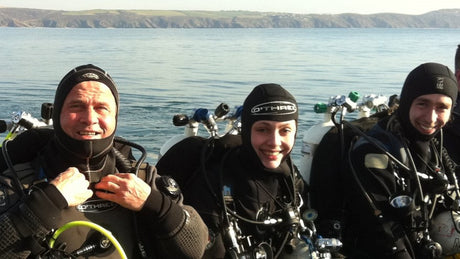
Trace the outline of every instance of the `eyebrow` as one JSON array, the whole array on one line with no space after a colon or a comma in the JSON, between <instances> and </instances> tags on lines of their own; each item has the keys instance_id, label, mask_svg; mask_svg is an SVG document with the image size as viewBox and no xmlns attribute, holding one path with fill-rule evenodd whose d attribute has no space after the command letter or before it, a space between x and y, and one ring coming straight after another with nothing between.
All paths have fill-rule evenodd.
<instances>
[{"instance_id":1,"label":"eyebrow","mask_svg":"<svg viewBox=\"0 0 460 259\"><path fill-rule=\"evenodd\" d=\"M419 97L417 98L413 101L420 102L433 102L429 99L424 97Z\"/></svg>"},{"instance_id":2,"label":"eyebrow","mask_svg":"<svg viewBox=\"0 0 460 259\"><path fill-rule=\"evenodd\" d=\"M439 105L440 104L445 105L449 105L449 103L448 102L440 101L432 101L431 99L423 97L419 97L415 99L414 102L426 102Z\"/></svg>"},{"instance_id":3,"label":"eyebrow","mask_svg":"<svg viewBox=\"0 0 460 259\"><path fill-rule=\"evenodd\" d=\"M76 98L78 99L73 99L68 102L70 104L85 104L89 103L84 99L86 98ZM98 105L110 105L110 101L102 100L101 101L93 102L95 101L90 102Z\"/></svg>"},{"instance_id":4,"label":"eyebrow","mask_svg":"<svg viewBox=\"0 0 460 259\"><path fill-rule=\"evenodd\" d=\"M260 122L256 125L267 126L271 126L274 125L268 122ZM282 123L278 125L282 127L286 126L290 126L294 125L290 123L292 122L280 122ZM276 120L275 122L277 122Z\"/></svg>"}]
</instances>

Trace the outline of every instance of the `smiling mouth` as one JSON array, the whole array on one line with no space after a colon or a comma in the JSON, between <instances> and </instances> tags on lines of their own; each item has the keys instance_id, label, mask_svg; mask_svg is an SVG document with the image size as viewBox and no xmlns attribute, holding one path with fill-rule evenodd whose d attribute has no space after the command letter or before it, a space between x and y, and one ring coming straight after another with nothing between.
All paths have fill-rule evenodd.
<instances>
[{"instance_id":1,"label":"smiling mouth","mask_svg":"<svg viewBox=\"0 0 460 259\"><path fill-rule=\"evenodd\" d=\"M276 156L281 154L283 152L281 151L262 151L263 154L267 156Z\"/></svg>"},{"instance_id":2,"label":"smiling mouth","mask_svg":"<svg viewBox=\"0 0 460 259\"><path fill-rule=\"evenodd\" d=\"M100 133L92 131L82 131L78 132L79 135L84 136L93 136L100 135Z\"/></svg>"},{"instance_id":3,"label":"smiling mouth","mask_svg":"<svg viewBox=\"0 0 460 259\"><path fill-rule=\"evenodd\" d=\"M434 126L430 126L419 124L419 130L422 134L429 135L433 134L437 130L437 126L436 125Z\"/></svg>"},{"instance_id":4,"label":"smiling mouth","mask_svg":"<svg viewBox=\"0 0 460 259\"><path fill-rule=\"evenodd\" d=\"M436 129L436 126L430 126L420 125L421 128L427 131L431 131Z\"/></svg>"}]
</instances>

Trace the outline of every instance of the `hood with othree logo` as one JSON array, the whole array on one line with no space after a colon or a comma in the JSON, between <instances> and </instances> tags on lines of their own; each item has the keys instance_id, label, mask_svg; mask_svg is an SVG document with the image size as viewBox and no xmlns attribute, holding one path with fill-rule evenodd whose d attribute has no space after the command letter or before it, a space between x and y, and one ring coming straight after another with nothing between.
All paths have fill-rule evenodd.
<instances>
[{"instance_id":1,"label":"hood with othree logo","mask_svg":"<svg viewBox=\"0 0 460 259\"><path fill-rule=\"evenodd\" d=\"M242 142L244 147L250 154L249 158L253 160L257 160L261 166L261 164L251 143L251 129L254 123L261 120L265 120L281 122L285 121L294 120L297 122L298 118L298 108L296 100L293 95L281 86L277 84L270 83L268 84L263 84L256 86L248 96L244 102L241 120L242 125L241 128Z\"/></svg>"}]
</instances>

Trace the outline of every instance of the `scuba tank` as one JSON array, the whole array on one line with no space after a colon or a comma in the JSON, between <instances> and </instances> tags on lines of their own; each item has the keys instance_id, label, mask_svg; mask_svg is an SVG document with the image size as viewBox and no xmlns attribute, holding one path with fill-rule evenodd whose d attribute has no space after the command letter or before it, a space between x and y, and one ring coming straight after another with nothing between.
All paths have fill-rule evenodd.
<instances>
[{"instance_id":1,"label":"scuba tank","mask_svg":"<svg viewBox=\"0 0 460 259\"><path fill-rule=\"evenodd\" d=\"M309 128L304 135L302 142L301 153L302 157L300 161L299 168L301 174L304 180L308 183L310 183L310 173L313 159L316 149L324 135L334 126L331 117L330 107L328 108L325 103L320 103L315 105L314 110L318 113L326 111L324 115L324 121Z\"/></svg>"},{"instance_id":2,"label":"scuba tank","mask_svg":"<svg viewBox=\"0 0 460 259\"><path fill-rule=\"evenodd\" d=\"M455 211L444 211L435 216L431 223L430 234L433 240L439 243L442 247L442 251L444 255L452 255L460 253L460 215Z\"/></svg>"},{"instance_id":3,"label":"scuba tank","mask_svg":"<svg viewBox=\"0 0 460 259\"><path fill-rule=\"evenodd\" d=\"M220 103L213 112L205 108L199 108L194 110L191 116L184 114L177 114L173 116L173 125L178 127L183 126L184 128L184 133L179 135L175 135L165 142L160 149L159 159L173 146L187 137L198 136L200 124L205 128L210 137L220 137L226 134L238 135L240 133L241 127L239 120L241 115L242 106L237 106L232 114L229 114L230 110L229 106L224 103ZM218 125L217 122L221 122L226 120L227 122L224 134L219 133Z\"/></svg>"},{"instance_id":4,"label":"scuba tank","mask_svg":"<svg viewBox=\"0 0 460 259\"><path fill-rule=\"evenodd\" d=\"M19 134L27 130L34 128L41 128L43 127L52 128L52 121L53 103L42 103L41 110L41 120L34 117L29 113L24 111L14 112L13 111L11 121L0 120L0 133L8 132L4 139L5 140L11 140L15 138ZM0 148L2 145L0 142Z\"/></svg>"},{"instance_id":5,"label":"scuba tank","mask_svg":"<svg viewBox=\"0 0 460 259\"><path fill-rule=\"evenodd\" d=\"M299 169L304 180L309 184L310 182L310 176L312 163L316 149L324 136L335 124L333 120L337 112L341 110L343 117L347 110L352 111L356 109L357 105L356 103L359 98L359 94L356 92L350 92L347 98L343 95L333 96L329 98L329 104L319 103L314 106L314 111L317 113L324 113L324 118L323 122L315 125L308 129L302 140L302 146L301 150L302 156Z\"/></svg>"},{"instance_id":6,"label":"scuba tank","mask_svg":"<svg viewBox=\"0 0 460 259\"><path fill-rule=\"evenodd\" d=\"M328 104L323 103L319 103L314 106L314 113L324 113L324 118L322 122L313 126L306 131L302 140L301 155L302 155L299 166L300 173L306 182L310 184L311 169L316 150L324 136L334 127L338 127L340 125L334 121L337 113L340 113L342 118L340 121L344 118L347 113L358 111L357 119L370 117L372 111L380 112L389 108L390 107L386 104L388 99L387 96L371 94L363 96L362 101L358 103L360 96L358 92L350 92L348 96L340 95L330 97Z\"/></svg>"}]
</instances>

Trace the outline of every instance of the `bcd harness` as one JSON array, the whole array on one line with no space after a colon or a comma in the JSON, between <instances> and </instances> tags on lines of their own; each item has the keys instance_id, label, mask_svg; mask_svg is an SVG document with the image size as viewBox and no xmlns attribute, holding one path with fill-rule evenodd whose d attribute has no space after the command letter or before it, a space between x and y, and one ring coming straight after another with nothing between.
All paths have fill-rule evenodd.
<instances>
[{"instance_id":1,"label":"bcd harness","mask_svg":"<svg viewBox=\"0 0 460 259\"><path fill-rule=\"evenodd\" d=\"M384 232L393 237L395 240L405 235L406 231L417 233L414 241L420 246L417 248L412 248L411 254L418 253L423 250L425 258L435 258L441 254L442 249L439 244L430 239L429 232L430 221L435 210L438 200L442 193L446 192L449 182L458 190L457 181L455 175L455 170L449 159L445 149L439 143L437 139L431 140L430 145L436 160L436 165L432 174L439 179L436 179L442 186L440 190L436 191L434 196L427 196L431 193L424 193L421 182L421 177L429 177L428 175L418 172L411 152L405 143L402 147L407 157L409 166L406 165L390 153L383 143L379 142L363 133L360 129L348 122L344 121L345 124L353 129L358 135L376 147L388 157L394 169L393 173L399 188L399 194L393 195L392 199L389 203L398 211L411 209L412 200L418 200L418 207L414 208L420 211L420 215L416 217L411 216L410 225L403 227L406 229L395 229L386 222L388 217L384 212L379 209L371 195L369 195L362 184L352 163L350 157L351 150L356 139L351 144L347 157L350 170L353 179L369 205L378 221L382 224ZM401 170L415 178L415 192L411 195L407 193L406 187L407 179L401 175ZM435 145L440 146L439 154ZM432 206L431 210L428 208L430 202ZM446 172L440 172L442 167Z\"/></svg>"},{"instance_id":2,"label":"bcd harness","mask_svg":"<svg viewBox=\"0 0 460 259\"><path fill-rule=\"evenodd\" d=\"M302 198L296 191L294 176L294 170L291 163L291 172L290 174L291 184L286 183L286 187L289 191L289 201L282 204L274 197L272 197L280 206L281 211L274 215L270 215L261 212L268 209L262 206L259 211L258 220L253 220L249 219L237 213L236 201L234 196L232 184L223 184L221 178L221 201L223 212L223 221L222 232L228 255L232 258L264 258L269 259L274 258L278 258L286 245L301 232L304 228L302 219L300 217L300 210ZM280 228L283 232L280 243L275 245L271 240L261 240L257 241L254 236L245 234L239 226L239 221L259 227L268 227ZM225 153L220 164L219 175L223 177L225 163L230 153L236 149L232 149Z\"/></svg>"},{"instance_id":3,"label":"bcd harness","mask_svg":"<svg viewBox=\"0 0 460 259\"><path fill-rule=\"evenodd\" d=\"M19 202L34 189L35 186L47 181L47 179L37 175L38 162L35 160L30 162L12 165L7 148L7 142L4 142L2 146L3 155L9 168L0 175L0 215ZM137 161L131 161L126 158L115 148L113 149L116 159L117 169L137 174L136 175L148 183L152 183L154 174L151 166L143 162L145 158L145 151L142 147L130 142L115 137L115 141L137 148L142 152L141 158ZM154 179L158 189L173 198L177 198L181 192L178 187L172 179L167 177L158 177ZM35 240L31 248L31 252L36 255L41 254L43 259L51 256L51 251L57 251L61 249L61 245L53 249L54 240L47 241L43 243L44 240ZM134 232L136 236L138 250L142 258L148 258L144 245L137 230L137 224L135 214L131 212L134 226ZM89 250L82 254L82 256L91 254L91 245L87 247L78 250ZM88 221L80 224L96 229L95 224ZM108 240L107 248L111 246ZM62 251L59 251L61 257L63 257ZM73 251L74 255L76 251Z\"/></svg>"}]
</instances>

